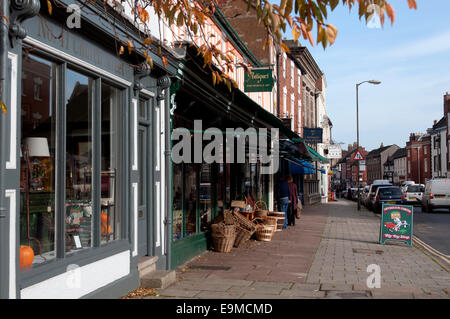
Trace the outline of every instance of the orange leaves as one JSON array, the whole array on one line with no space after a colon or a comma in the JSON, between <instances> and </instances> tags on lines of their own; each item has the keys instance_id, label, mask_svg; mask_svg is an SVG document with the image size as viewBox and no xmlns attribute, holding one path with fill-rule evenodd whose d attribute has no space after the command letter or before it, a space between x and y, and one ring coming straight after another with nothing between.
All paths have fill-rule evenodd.
<instances>
[{"instance_id":1,"label":"orange leaves","mask_svg":"<svg viewBox=\"0 0 450 319\"><path fill-rule=\"evenodd\" d=\"M148 37L144 39L143 44L145 46L146 46L152 43L154 41L150 38Z\"/></svg>"},{"instance_id":2,"label":"orange leaves","mask_svg":"<svg viewBox=\"0 0 450 319\"><path fill-rule=\"evenodd\" d=\"M0 108L3 114L6 114L7 112L7 108L3 101L0 101Z\"/></svg>"},{"instance_id":3,"label":"orange leaves","mask_svg":"<svg viewBox=\"0 0 450 319\"><path fill-rule=\"evenodd\" d=\"M166 57L162 57L162 60L164 67L167 67L168 63L168 61Z\"/></svg>"},{"instance_id":4,"label":"orange leaves","mask_svg":"<svg viewBox=\"0 0 450 319\"><path fill-rule=\"evenodd\" d=\"M128 49L128 53L131 54L133 49L133 45L131 41L130 40L126 40L127 45Z\"/></svg>"},{"instance_id":5,"label":"orange leaves","mask_svg":"<svg viewBox=\"0 0 450 319\"><path fill-rule=\"evenodd\" d=\"M415 0L407 0L408 2L409 8L412 9L417 9L417 5Z\"/></svg>"},{"instance_id":6,"label":"orange leaves","mask_svg":"<svg viewBox=\"0 0 450 319\"><path fill-rule=\"evenodd\" d=\"M395 12L394 10L390 4L386 4L386 12L391 21L392 26L393 25L395 21L396 15L395 16Z\"/></svg>"},{"instance_id":7,"label":"orange leaves","mask_svg":"<svg viewBox=\"0 0 450 319\"><path fill-rule=\"evenodd\" d=\"M50 1L51 0L47 0L47 4L48 12L51 16L52 14L52 5Z\"/></svg>"}]
</instances>

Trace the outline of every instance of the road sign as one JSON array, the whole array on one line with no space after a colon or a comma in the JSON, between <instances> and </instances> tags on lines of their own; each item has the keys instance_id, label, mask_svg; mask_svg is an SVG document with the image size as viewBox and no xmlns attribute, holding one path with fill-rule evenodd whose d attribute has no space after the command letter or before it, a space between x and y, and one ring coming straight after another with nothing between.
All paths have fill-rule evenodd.
<instances>
[{"instance_id":1,"label":"road sign","mask_svg":"<svg viewBox=\"0 0 450 319\"><path fill-rule=\"evenodd\" d=\"M358 150L357 150L354 155L353 158L353 160L364 160L364 158L360 151Z\"/></svg>"},{"instance_id":2,"label":"road sign","mask_svg":"<svg viewBox=\"0 0 450 319\"><path fill-rule=\"evenodd\" d=\"M397 205L387 204L383 204L382 208L382 212L380 230L380 243L384 245L387 240L397 241L401 241L405 242L410 246L412 246L413 227L413 206Z\"/></svg>"}]
</instances>

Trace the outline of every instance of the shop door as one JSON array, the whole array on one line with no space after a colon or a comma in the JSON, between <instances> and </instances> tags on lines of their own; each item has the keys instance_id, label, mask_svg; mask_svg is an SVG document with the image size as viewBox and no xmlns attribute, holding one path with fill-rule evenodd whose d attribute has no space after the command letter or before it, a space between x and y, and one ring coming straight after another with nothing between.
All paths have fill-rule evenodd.
<instances>
[{"instance_id":1,"label":"shop door","mask_svg":"<svg viewBox=\"0 0 450 319\"><path fill-rule=\"evenodd\" d=\"M138 166L139 170L138 193L138 255L140 256L153 255L153 234L152 230L153 224L153 191L151 179L153 175L151 170L153 166L152 164L151 133L151 128L149 102L150 101L140 100L138 139Z\"/></svg>"}]
</instances>

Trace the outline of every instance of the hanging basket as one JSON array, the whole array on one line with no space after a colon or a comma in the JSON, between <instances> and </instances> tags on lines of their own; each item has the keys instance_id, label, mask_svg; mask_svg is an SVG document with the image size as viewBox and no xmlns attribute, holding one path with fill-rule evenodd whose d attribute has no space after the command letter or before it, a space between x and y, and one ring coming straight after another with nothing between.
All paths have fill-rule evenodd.
<instances>
[{"instance_id":1,"label":"hanging basket","mask_svg":"<svg viewBox=\"0 0 450 319\"><path fill-rule=\"evenodd\" d=\"M274 225L269 225L260 224L257 228L255 233L257 241L271 241L272 238L274 233Z\"/></svg>"}]
</instances>

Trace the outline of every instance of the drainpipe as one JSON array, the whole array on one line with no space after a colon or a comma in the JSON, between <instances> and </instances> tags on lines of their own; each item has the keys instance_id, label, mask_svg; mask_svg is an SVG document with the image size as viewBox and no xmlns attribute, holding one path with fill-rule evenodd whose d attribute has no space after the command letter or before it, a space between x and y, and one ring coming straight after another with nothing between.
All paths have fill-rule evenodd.
<instances>
[{"instance_id":1,"label":"drainpipe","mask_svg":"<svg viewBox=\"0 0 450 319\"><path fill-rule=\"evenodd\" d=\"M164 101L164 125L166 134L165 135L165 173L165 194L166 210L165 223L167 227L167 240L166 244L167 250L167 260L166 267L169 271L171 268L171 263L172 237L171 233L172 229L172 184L171 173L172 169L171 156L171 139L170 104L170 99L171 97L170 92L171 80L169 76L165 75L157 79L158 90L159 92L157 99Z\"/></svg>"},{"instance_id":2,"label":"drainpipe","mask_svg":"<svg viewBox=\"0 0 450 319\"><path fill-rule=\"evenodd\" d=\"M280 54L277 49L276 56L276 64L277 64L276 68L277 76L276 74L277 80L277 117L280 118L280 72L279 68L280 70L279 64L280 66Z\"/></svg>"},{"instance_id":3,"label":"drainpipe","mask_svg":"<svg viewBox=\"0 0 450 319\"><path fill-rule=\"evenodd\" d=\"M6 116L0 109L0 221L4 220L6 211L4 194L5 194L4 176L6 148ZM0 26L0 102L6 103L5 85L7 73L8 35L8 25L5 21L1 21ZM8 1L1 1L0 8L1 14L8 18L9 14Z\"/></svg>"}]
</instances>

